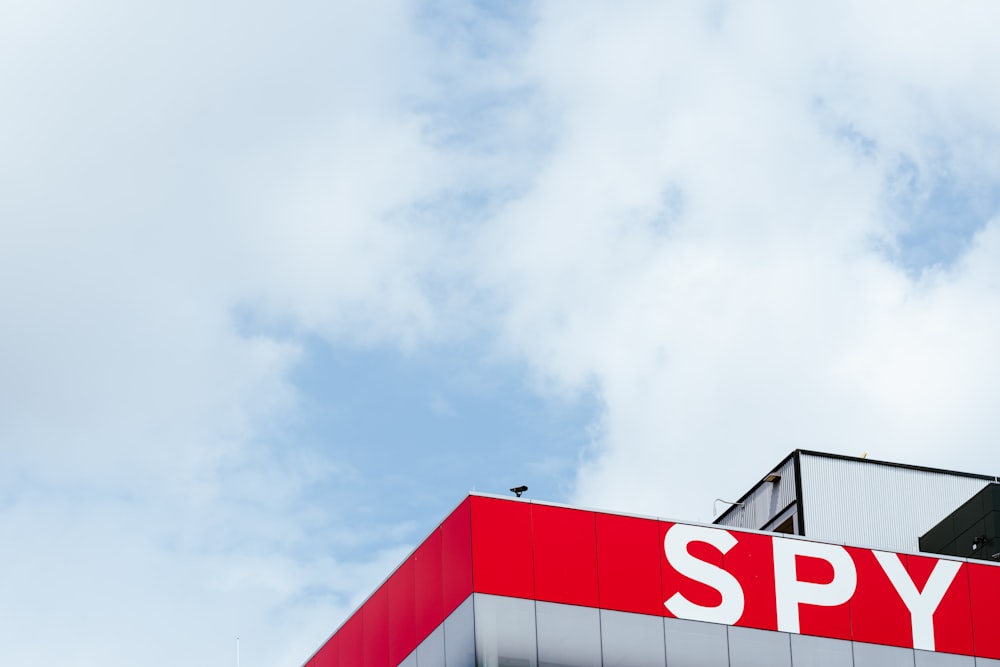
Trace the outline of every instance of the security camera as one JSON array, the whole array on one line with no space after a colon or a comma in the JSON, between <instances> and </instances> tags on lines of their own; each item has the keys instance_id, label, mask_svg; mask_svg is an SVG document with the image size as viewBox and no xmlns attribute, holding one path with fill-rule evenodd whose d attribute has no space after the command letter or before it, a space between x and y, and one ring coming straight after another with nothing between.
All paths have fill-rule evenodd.
<instances>
[{"instance_id":1,"label":"security camera","mask_svg":"<svg viewBox=\"0 0 1000 667\"><path fill-rule=\"evenodd\" d=\"M519 499L523 493L528 490L528 487L525 485L514 487L509 490L514 493Z\"/></svg>"}]
</instances>

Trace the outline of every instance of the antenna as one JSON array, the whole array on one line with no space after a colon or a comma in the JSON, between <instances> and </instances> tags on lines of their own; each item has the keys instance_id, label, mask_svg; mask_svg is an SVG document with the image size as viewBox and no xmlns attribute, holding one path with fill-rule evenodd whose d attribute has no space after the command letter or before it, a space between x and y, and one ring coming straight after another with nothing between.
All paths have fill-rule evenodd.
<instances>
[{"instance_id":1,"label":"antenna","mask_svg":"<svg viewBox=\"0 0 1000 667\"><path fill-rule=\"evenodd\" d=\"M236 637L236 667L240 667L240 642L239 637Z\"/></svg>"},{"instance_id":2,"label":"antenna","mask_svg":"<svg viewBox=\"0 0 1000 667\"><path fill-rule=\"evenodd\" d=\"M718 516L717 508L717 504L721 502L732 506L744 506L744 502L737 502L727 501L718 497L713 504L713 515Z\"/></svg>"}]
</instances>

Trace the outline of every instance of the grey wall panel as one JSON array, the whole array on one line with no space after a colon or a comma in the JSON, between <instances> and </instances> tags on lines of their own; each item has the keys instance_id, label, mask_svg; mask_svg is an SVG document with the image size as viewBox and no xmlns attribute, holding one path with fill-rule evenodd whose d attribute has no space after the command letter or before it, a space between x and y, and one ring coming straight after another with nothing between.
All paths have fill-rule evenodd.
<instances>
[{"instance_id":1,"label":"grey wall panel","mask_svg":"<svg viewBox=\"0 0 1000 667\"><path fill-rule=\"evenodd\" d=\"M914 667L914 650L910 649L873 644L860 643L854 642L853 646L855 667Z\"/></svg>"},{"instance_id":2,"label":"grey wall panel","mask_svg":"<svg viewBox=\"0 0 1000 667\"><path fill-rule=\"evenodd\" d=\"M801 453L802 503L805 535L818 540L897 551L913 552L919 550L918 538L988 484L989 480L946 473L886 465L868 461L856 461L818 456Z\"/></svg>"},{"instance_id":3,"label":"grey wall panel","mask_svg":"<svg viewBox=\"0 0 1000 667\"><path fill-rule=\"evenodd\" d=\"M416 649L417 659L417 667L445 667L445 638L444 623L433 631Z\"/></svg>"},{"instance_id":4,"label":"grey wall panel","mask_svg":"<svg viewBox=\"0 0 1000 667\"><path fill-rule=\"evenodd\" d=\"M601 610L601 642L604 667L665 667L664 625L661 617L606 610Z\"/></svg>"},{"instance_id":5,"label":"grey wall panel","mask_svg":"<svg viewBox=\"0 0 1000 667\"><path fill-rule=\"evenodd\" d=\"M764 483L757 487L743 502L743 506L734 506L727 516L719 521L719 525L753 529L762 529L787 506L796 500L796 491L794 465L795 460L793 456L776 471L781 476L777 483ZM726 500L735 500L733 497Z\"/></svg>"},{"instance_id":6,"label":"grey wall panel","mask_svg":"<svg viewBox=\"0 0 1000 667\"><path fill-rule=\"evenodd\" d=\"M728 627L728 639L730 662L730 667L791 667L791 654L789 634L739 627Z\"/></svg>"},{"instance_id":7,"label":"grey wall panel","mask_svg":"<svg viewBox=\"0 0 1000 667\"><path fill-rule=\"evenodd\" d=\"M1000 667L1000 661L897 647L707 623L480 594L475 594L466 601L403 662L402 667L583 667Z\"/></svg>"},{"instance_id":8,"label":"grey wall panel","mask_svg":"<svg viewBox=\"0 0 1000 667\"><path fill-rule=\"evenodd\" d=\"M968 656L964 656L945 653L923 651L917 650L915 653L915 667L975 667L975 658Z\"/></svg>"},{"instance_id":9,"label":"grey wall panel","mask_svg":"<svg viewBox=\"0 0 1000 667\"><path fill-rule=\"evenodd\" d=\"M664 627L667 663L668 667L729 667L727 631L727 626L679 619L664 618Z\"/></svg>"},{"instance_id":10,"label":"grey wall panel","mask_svg":"<svg viewBox=\"0 0 1000 667\"><path fill-rule=\"evenodd\" d=\"M476 661L477 667L537 667L537 656L535 610L535 602L531 600L492 596L493 595L474 594Z\"/></svg>"},{"instance_id":11,"label":"grey wall panel","mask_svg":"<svg viewBox=\"0 0 1000 667\"><path fill-rule=\"evenodd\" d=\"M398 667L418 667L416 650L409 655L400 663Z\"/></svg>"},{"instance_id":12,"label":"grey wall panel","mask_svg":"<svg viewBox=\"0 0 1000 667\"><path fill-rule=\"evenodd\" d=\"M601 667L601 634L599 609L544 602L536 602L536 613L538 656L539 667Z\"/></svg>"},{"instance_id":13,"label":"grey wall panel","mask_svg":"<svg viewBox=\"0 0 1000 667\"><path fill-rule=\"evenodd\" d=\"M470 596L456 610L451 613L444 623L445 661L446 667L474 667L475 661L474 600L474 596Z\"/></svg>"},{"instance_id":14,"label":"grey wall panel","mask_svg":"<svg viewBox=\"0 0 1000 667\"><path fill-rule=\"evenodd\" d=\"M853 654L852 643L849 641L795 634L790 637L793 667L853 667Z\"/></svg>"}]
</instances>

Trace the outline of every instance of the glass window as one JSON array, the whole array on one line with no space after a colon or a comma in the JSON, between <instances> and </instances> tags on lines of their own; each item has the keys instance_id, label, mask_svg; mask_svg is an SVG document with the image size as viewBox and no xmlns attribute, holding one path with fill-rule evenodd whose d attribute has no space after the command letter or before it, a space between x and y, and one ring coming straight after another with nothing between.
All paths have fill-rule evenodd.
<instances>
[{"instance_id":1,"label":"glass window","mask_svg":"<svg viewBox=\"0 0 1000 667\"><path fill-rule=\"evenodd\" d=\"M433 631L416 649L417 657L417 667L445 667L444 625L442 624Z\"/></svg>"},{"instance_id":2,"label":"glass window","mask_svg":"<svg viewBox=\"0 0 1000 667\"><path fill-rule=\"evenodd\" d=\"M446 667L475 667L475 643L473 605L473 596L469 596L444 622L445 661Z\"/></svg>"},{"instance_id":3,"label":"glass window","mask_svg":"<svg viewBox=\"0 0 1000 667\"><path fill-rule=\"evenodd\" d=\"M477 667L538 667L537 658L535 616L535 602L531 600L493 596L478 593L474 595L476 660Z\"/></svg>"},{"instance_id":4,"label":"glass window","mask_svg":"<svg viewBox=\"0 0 1000 667\"><path fill-rule=\"evenodd\" d=\"M915 650L915 663L916 667L975 667L975 658L970 656L966 656L944 653Z\"/></svg>"},{"instance_id":5,"label":"glass window","mask_svg":"<svg viewBox=\"0 0 1000 667\"><path fill-rule=\"evenodd\" d=\"M911 649L873 644L855 642L853 646L855 667L914 667L914 651Z\"/></svg>"},{"instance_id":6,"label":"glass window","mask_svg":"<svg viewBox=\"0 0 1000 667\"><path fill-rule=\"evenodd\" d=\"M733 626L728 628L728 635L730 662L730 667L791 667L790 639L788 634L778 632Z\"/></svg>"},{"instance_id":7,"label":"glass window","mask_svg":"<svg viewBox=\"0 0 1000 667\"><path fill-rule=\"evenodd\" d=\"M575 667L601 667L601 633L599 609L543 602L537 602L536 607L538 654L539 667L559 667L571 665Z\"/></svg>"},{"instance_id":8,"label":"glass window","mask_svg":"<svg viewBox=\"0 0 1000 667\"><path fill-rule=\"evenodd\" d=\"M661 617L606 610L600 610L602 653L605 667L665 667L665 659L663 631L663 622Z\"/></svg>"},{"instance_id":9,"label":"glass window","mask_svg":"<svg viewBox=\"0 0 1000 667\"><path fill-rule=\"evenodd\" d=\"M715 624L671 618L664 618L664 626L667 664L671 667L729 667L729 659L726 626Z\"/></svg>"},{"instance_id":10,"label":"glass window","mask_svg":"<svg viewBox=\"0 0 1000 667\"><path fill-rule=\"evenodd\" d=\"M790 636L793 667L853 667L852 642L828 638L794 634Z\"/></svg>"}]
</instances>

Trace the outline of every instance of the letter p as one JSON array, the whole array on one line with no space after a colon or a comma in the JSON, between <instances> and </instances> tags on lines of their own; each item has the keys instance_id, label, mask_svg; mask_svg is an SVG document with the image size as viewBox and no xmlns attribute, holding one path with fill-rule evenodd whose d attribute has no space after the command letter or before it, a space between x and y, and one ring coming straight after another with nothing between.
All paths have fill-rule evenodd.
<instances>
[{"instance_id":1,"label":"letter p","mask_svg":"<svg viewBox=\"0 0 1000 667\"><path fill-rule=\"evenodd\" d=\"M846 549L837 545L817 543L794 539L773 537L773 544L776 602L778 631L800 633L799 604L820 606L838 606L850 600L856 590L857 574L854 563ZM796 563L796 556L810 557L826 561L833 567L833 580L823 584L799 580Z\"/></svg>"}]
</instances>

